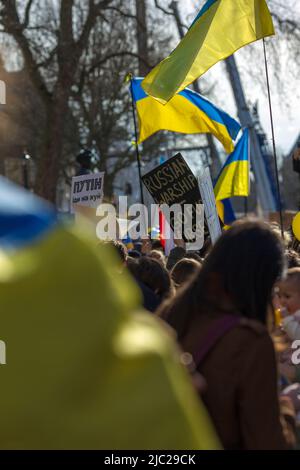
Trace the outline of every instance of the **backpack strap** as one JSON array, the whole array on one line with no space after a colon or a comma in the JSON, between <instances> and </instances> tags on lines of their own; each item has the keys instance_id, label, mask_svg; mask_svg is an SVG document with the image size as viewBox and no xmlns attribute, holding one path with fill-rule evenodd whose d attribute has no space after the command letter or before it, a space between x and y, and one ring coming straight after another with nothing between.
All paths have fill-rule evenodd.
<instances>
[{"instance_id":1,"label":"backpack strap","mask_svg":"<svg viewBox=\"0 0 300 470\"><path fill-rule=\"evenodd\" d=\"M224 335L231 330L240 324L240 317L238 316L226 314L214 321L208 331L205 337L203 342L197 352L193 356L196 367L198 367L203 361L211 350Z\"/></svg>"}]
</instances>

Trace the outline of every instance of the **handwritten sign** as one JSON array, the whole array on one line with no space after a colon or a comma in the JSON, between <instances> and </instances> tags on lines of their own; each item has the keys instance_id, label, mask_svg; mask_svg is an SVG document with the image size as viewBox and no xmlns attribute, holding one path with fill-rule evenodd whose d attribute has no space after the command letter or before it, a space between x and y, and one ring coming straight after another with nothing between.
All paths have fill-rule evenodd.
<instances>
[{"instance_id":1,"label":"handwritten sign","mask_svg":"<svg viewBox=\"0 0 300 470\"><path fill-rule=\"evenodd\" d=\"M179 218L174 217L174 214L166 213L164 209L161 209L169 223L176 236L176 225L180 223L180 231L185 241L192 240L197 228L199 229L199 222L197 227L197 219L196 215L200 213L201 198L198 183L196 178L193 174L180 152L142 177L143 182L149 192L153 198L156 204L163 205L170 207L175 204L180 205L182 210ZM185 210L189 206L189 214ZM184 223L183 220L183 213L184 215Z\"/></svg>"},{"instance_id":2,"label":"handwritten sign","mask_svg":"<svg viewBox=\"0 0 300 470\"><path fill-rule=\"evenodd\" d=\"M72 189L71 196L72 194L71 205L71 211L74 212L76 205L80 206L84 206L96 208L102 201L103 196L104 176L104 172L100 173L96 173L74 177L72 179Z\"/></svg>"}]
</instances>

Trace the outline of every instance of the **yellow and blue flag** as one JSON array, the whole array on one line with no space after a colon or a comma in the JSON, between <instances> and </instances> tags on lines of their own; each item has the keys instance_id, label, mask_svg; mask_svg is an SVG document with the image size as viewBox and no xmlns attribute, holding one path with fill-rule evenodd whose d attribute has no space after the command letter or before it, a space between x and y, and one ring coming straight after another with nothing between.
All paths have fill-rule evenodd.
<instances>
[{"instance_id":1,"label":"yellow and blue flag","mask_svg":"<svg viewBox=\"0 0 300 470\"><path fill-rule=\"evenodd\" d=\"M229 155L220 173L214 188L215 197L217 201L226 199L235 196L249 196L249 133L248 129L244 129L243 134L238 143L233 153Z\"/></svg>"},{"instance_id":2,"label":"yellow and blue flag","mask_svg":"<svg viewBox=\"0 0 300 470\"><path fill-rule=\"evenodd\" d=\"M240 48L261 38L275 34L273 22L265 0L208 0L200 11L187 33L173 52L150 72L143 81L142 87L147 93L165 104L176 94L202 75L219 61L228 57Z\"/></svg>"},{"instance_id":3,"label":"yellow and blue flag","mask_svg":"<svg viewBox=\"0 0 300 470\"><path fill-rule=\"evenodd\" d=\"M221 201L216 201L216 204L218 215L224 226L223 228L229 227L236 219L236 217L233 209L232 204L230 199L225 199Z\"/></svg>"},{"instance_id":4,"label":"yellow and blue flag","mask_svg":"<svg viewBox=\"0 0 300 470\"><path fill-rule=\"evenodd\" d=\"M189 89L185 89L176 95L164 106L152 97L147 95L141 85L143 78L132 78L131 85L132 96L136 106L139 124L139 144L155 133L161 130L166 130L186 134L209 133L213 134L223 145L227 153L232 152L234 147L233 142L236 138L241 128L240 124L226 113L199 94Z\"/></svg>"}]
</instances>

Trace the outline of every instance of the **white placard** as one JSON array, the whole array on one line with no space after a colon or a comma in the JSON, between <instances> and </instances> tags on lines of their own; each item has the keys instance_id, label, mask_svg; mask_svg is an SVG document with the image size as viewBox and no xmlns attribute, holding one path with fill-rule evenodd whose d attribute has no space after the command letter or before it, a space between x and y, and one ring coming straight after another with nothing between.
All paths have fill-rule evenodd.
<instances>
[{"instance_id":1,"label":"white placard","mask_svg":"<svg viewBox=\"0 0 300 470\"><path fill-rule=\"evenodd\" d=\"M85 206L95 208L101 204L103 196L104 176L104 172L99 173L95 173L73 177L72 180L71 203L71 212L75 212L76 205Z\"/></svg>"},{"instance_id":2,"label":"white placard","mask_svg":"<svg viewBox=\"0 0 300 470\"><path fill-rule=\"evenodd\" d=\"M210 172L209 168L205 168L202 174L198 179L199 187L201 195L202 200L204 205L205 213L206 218L211 238L212 244L218 239L222 232L218 215L217 211L216 204Z\"/></svg>"}]
</instances>

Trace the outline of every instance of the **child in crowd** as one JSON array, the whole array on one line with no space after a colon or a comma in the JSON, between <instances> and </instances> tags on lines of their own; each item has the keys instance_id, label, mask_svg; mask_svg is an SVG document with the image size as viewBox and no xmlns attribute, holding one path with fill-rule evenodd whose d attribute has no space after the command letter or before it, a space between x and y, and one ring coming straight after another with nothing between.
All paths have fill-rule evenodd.
<instances>
[{"instance_id":1,"label":"child in crowd","mask_svg":"<svg viewBox=\"0 0 300 470\"><path fill-rule=\"evenodd\" d=\"M300 339L300 268L296 267L288 270L286 279L279 284L279 297L281 308L282 321L282 325L285 331L291 340L295 340Z\"/></svg>"}]
</instances>

